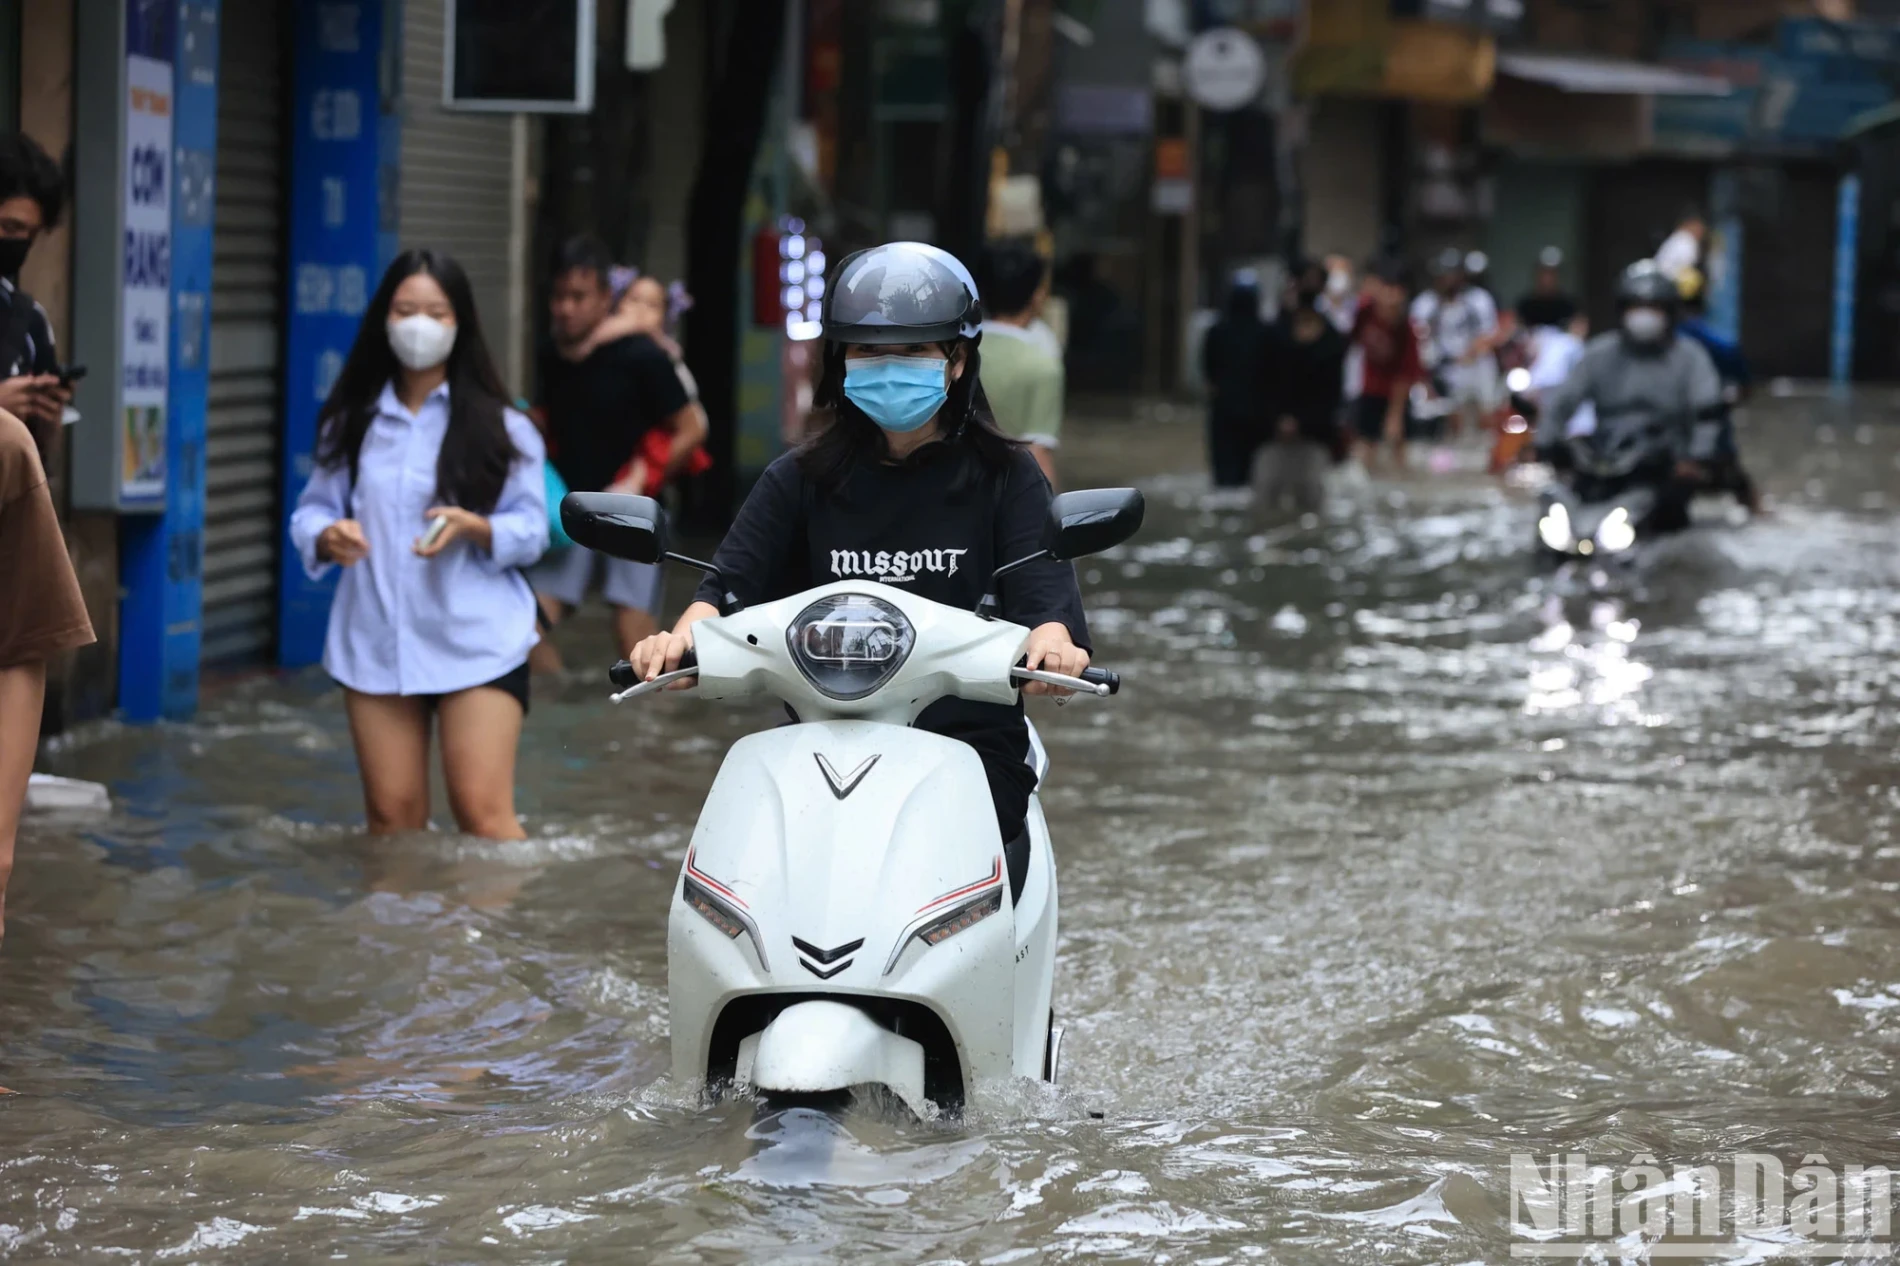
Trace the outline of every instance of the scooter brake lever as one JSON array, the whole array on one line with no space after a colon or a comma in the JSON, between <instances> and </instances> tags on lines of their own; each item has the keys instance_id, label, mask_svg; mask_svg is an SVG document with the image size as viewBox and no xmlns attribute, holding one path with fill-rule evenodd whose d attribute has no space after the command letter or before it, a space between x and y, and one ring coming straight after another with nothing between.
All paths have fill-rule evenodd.
<instances>
[{"instance_id":1,"label":"scooter brake lever","mask_svg":"<svg viewBox=\"0 0 1900 1266\"><path fill-rule=\"evenodd\" d=\"M1113 692L1107 683L1097 683L1066 675L1022 668L1013 668L1010 673L1016 681L1034 681L1067 688L1083 694L1106 697Z\"/></svg>"},{"instance_id":2,"label":"scooter brake lever","mask_svg":"<svg viewBox=\"0 0 1900 1266\"><path fill-rule=\"evenodd\" d=\"M698 675L699 670L696 665L661 674L650 681L640 683L610 696L610 701L617 704L642 695L658 691L673 682Z\"/></svg>"}]
</instances>

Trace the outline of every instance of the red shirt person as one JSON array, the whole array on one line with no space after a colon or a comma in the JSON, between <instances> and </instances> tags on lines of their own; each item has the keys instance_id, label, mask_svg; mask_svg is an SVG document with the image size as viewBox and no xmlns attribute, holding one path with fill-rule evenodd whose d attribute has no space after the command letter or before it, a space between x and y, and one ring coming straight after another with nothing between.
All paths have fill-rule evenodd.
<instances>
[{"instance_id":1,"label":"red shirt person","mask_svg":"<svg viewBox=\"0 0 1900 1266\"><path fill-rule=\"evenodd\" d=\"M1377 270L1368 280L1368 300L1357 311L1352 331L1352 344L1360 350L1363 369L1363 389L1352 408L1357 435L1370 453L1382 440L1391 443L1394 460L1402 467L1404 458L1406 406L1411 387L1424 377L1418 341L1407 312L1406 291L1393 272Z\"/></svg>"}]
</instances>

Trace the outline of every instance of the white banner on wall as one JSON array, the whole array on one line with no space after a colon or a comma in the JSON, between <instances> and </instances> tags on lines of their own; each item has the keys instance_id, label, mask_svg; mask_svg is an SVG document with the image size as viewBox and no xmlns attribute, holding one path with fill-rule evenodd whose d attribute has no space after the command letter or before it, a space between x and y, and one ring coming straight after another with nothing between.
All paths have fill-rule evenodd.
<instances>
[{"instance_id":1,"label":"white banner on wall","mask_svg":"<svg viewBox=\"0 0 1900 1266\"><path fill-rule=\"evenodd\" d=\"M172 64L135 55L127 57L127 102L122 281L123 293L122 444L121 500L131 502L163 500L166 489L166 451L171 261L171 170L174 104Z\"/></svg>"}]
</instances>

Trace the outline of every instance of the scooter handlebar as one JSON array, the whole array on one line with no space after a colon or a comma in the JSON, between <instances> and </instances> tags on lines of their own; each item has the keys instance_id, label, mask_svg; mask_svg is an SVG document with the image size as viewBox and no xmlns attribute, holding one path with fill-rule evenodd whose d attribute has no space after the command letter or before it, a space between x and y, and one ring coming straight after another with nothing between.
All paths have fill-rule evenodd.
<instances>
[{"instance_id":1,"label":"scooter handlebar","mask_svg":"<svg viewBox=\"0 0 1900 1266\"><path fill-rule=\"evenodd\" d=\"M615 703L660 689L673 682L698 673L697 653L689 647L682 655L678 669L659 674L653 681L641 681L631 663L625 660L618 661L608 669L609 680L620 692L611 697Z\"/></svg>"},{"instance_id":2,"label":"scooter handlebar","mask_svg":"<svg viewBox=\"0 0 1900 1266\"><path fill-rule=\"evenodd\" d=\"M612 665L608 671L611 684L620 689L627 689L640 684L640 679L631 663L623 659ZM684 669L697 667L696 651L690 648L682 654L679 668Z\"/></svg>"},{"instance_id":3,"label":"scooter handlebar","mask_svg":"<svg viewBox=\"0 0 1900 1266\"><path fill-rule=\"evenodd\" d=\"M1018 682L1034 681L1066 688L1081 693L1103 698L1116 692L1119 688L1119 675L1102 670L1087 670L1079 677L1018 667L1011 670L1012 679Z\"/></svg>"},{"instance_id":4,"label":"scooter handlebar","mask_svg":"<svg viewBox=\"0 0 1900 1266\"><path fill-rule=\"evenodd\" d=\"M651 681L641 681L629 660L618 661L608 669L609 680L619 691L612 699L618 702L660 689L673 682L698 673L696 652L689 648L682 656L678 669L661 674ZM1087 668L1077 677L1020 668L1014 668L1011 676L1018 681L1033 680L1066 687L1099 697L1111 696L1119 693L1121 682L1120 673L1100 668Z\"/></svg>"}]
</instances>

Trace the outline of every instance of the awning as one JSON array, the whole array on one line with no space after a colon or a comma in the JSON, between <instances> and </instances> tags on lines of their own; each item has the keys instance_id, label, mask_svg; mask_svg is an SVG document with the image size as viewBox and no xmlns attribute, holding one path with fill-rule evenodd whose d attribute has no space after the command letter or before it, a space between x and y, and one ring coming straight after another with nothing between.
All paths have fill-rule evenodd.
<instances>
[{"instance_id":1,"label":"awning","mask_svg":"<svg viewBox=\"0 0 1900 1266\"><path fill-rule=\"evenodd\" d=\"M1669 96L1728 96L1734 89L1725 79L1681 71L1658 65L1617 59L1501 50L1497 58L1497 73L1549 85L1567 93Z\"/></svg>"},{"instance_id":2,"label":"awning","mask_svg":"<svg viewBox=\"0 0 1900 1266\"><path fill-rule=\"evenodd\" d=\"M1855 117L1843 134L1843 139L1852 139L1900 124L1900 103L1895 103L1865 112Z\"/></svg>"}]
</instances>

